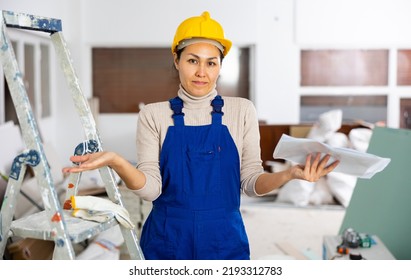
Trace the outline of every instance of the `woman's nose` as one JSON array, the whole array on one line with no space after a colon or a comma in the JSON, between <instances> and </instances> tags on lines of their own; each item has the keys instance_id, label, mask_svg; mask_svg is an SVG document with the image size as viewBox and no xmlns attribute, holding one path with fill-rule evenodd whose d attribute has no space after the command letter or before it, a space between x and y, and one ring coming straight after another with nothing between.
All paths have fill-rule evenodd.
<instances>
[{"instance_id":1,"label":"woman's nose","mask_svg":"<svg viewBox=\"0 0 411 280\"><path fill-rule=\"evenodd\" d=\"M199 77L204 77L205 75L205 66L203 64L199 64L196 72L196 76Z\"/></svg>"}]
</instances>

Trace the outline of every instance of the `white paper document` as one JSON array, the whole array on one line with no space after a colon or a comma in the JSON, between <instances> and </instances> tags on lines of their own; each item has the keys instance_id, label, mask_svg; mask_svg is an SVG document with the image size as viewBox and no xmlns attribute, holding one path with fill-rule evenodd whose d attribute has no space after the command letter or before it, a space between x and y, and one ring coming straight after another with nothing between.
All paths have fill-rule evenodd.
<instances>
[{"instance_id":1,"label":"white paper document","mask_svg":"<svg viewBox=\"0 0 411 280\"><path fill-rule=\"evenodd\" d=\"M283 134L274 151L273 157L276 159L284 159L299 164L305 165L306 158L308 154L322 153L323 157L326 153L331 155L329 162L329 164L339 159L340 163L333 171L368 179L385 168L391 160L390 158L383 158L372 154L366 153L351 149L333 147L313 139L301 138L296 138Z\"/></svg>"}]
</instances>

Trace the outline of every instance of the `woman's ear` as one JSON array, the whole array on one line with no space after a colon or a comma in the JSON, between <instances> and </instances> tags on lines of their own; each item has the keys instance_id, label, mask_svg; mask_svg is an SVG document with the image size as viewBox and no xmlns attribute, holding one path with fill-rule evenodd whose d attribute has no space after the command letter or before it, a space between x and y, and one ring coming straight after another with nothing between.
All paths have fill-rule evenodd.
<instances>
[{"instance_id":1,"label":"woman's ear","mask_svg":"<svg viewBox=\"0 0 411 280\"><path fill-rule=\"evenodd\" d=\"M173 55L174 61L174 65L177 70L179 70L178 63L178 58L176 53L174 51Z\"/></svg>"}]
</instances>

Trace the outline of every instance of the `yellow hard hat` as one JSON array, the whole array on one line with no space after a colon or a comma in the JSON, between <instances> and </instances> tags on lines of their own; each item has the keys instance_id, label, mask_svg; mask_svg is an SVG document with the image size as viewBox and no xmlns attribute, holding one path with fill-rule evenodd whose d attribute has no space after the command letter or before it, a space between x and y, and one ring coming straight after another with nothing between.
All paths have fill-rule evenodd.
<instances>
[{"instance_id":1,"label":"yellow hard hat","mask_svg":"<svg viewBox=\"0 0 411 280\"><path fill-rule=\"evenodd\" d=\"M230 49L232 45L231 41L225 38L223 29L221 25L216 21L210 18L210 12L204 11L201 16L191 17L183 21L178 27L170 50L174 53L179 44L184 40L202 38L214 41L216 41L223 46L223 55L226 56Z\"/></svg>"}]
</instances>

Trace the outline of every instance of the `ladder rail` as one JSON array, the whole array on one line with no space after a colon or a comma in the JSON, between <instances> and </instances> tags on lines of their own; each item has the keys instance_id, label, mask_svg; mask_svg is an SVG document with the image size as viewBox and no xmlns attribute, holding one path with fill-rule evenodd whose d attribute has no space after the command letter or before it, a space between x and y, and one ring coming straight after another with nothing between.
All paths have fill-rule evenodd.
<instances>
[{"instance_id":1,"label":"ladder rail","mask_svg":"<svg viewBox=\"0 0 411 280\"><path fill-rule=\"evenodd\" d=\"M4 253L9 235L10 230L12 221L16 206L17 196L20 192L23 179L27 168L26 164L22 164L16 176L9 176L6 191L3 202L1 206L0 215L0 257L2 257ZM18 157L13 160L16 162Z\"/></svg>"},{"instance_id":2,"label":"ladder rail","mask_svg":"<svg viewBox=\"0 0 411 280\"><path fill-rule=\"evenodd\" d=\"M99 151L103 151L101 139L93 116L88 102L85 97L80 86L79 79L73 66L71 56L62 32L55 32L50 36L56 52L59 59L61 68L65 74L75 107L82 123L85 134L88 141L95 142ZM108 196L114 202L124 207L122 200L122 196L117 186L114 174L111 168L106 166L98 169L105 186ZM121 230L123 234L130 255L132 259L144 260L144 256L140 247L138 238L134 230L127 229L121 226ZM74 181L78 181L78 177L74 176ZM75 185L74 190L78 189ZM71 182L73 185L75 182Z\"/></svg>"},{"instance_id":3,"label":"ladder rail","mask_svg":"<svg viewBox=\"0 0 411 280\"><path fill-rule=\"evenodd\" d=\"M102 151L102 143L89 104L81 90L79 81L75 72L66 42L63 37L61 20L7 11L1 11L2 18L0 47L1 51L1 59L6 77L21 127L23 138L27 147L39 153L40 163L33 167L38 183L41 188L43 200L55 240L54 259L74 259L74 252L69 237L61 206L52 179L50 171L40 138L36 123L29 102L21 73L18 69L17 63L11 43L5 33L6 27L25 29L50 33L50 37L69 87L75 107L80 118L87 140L96 142L97 147ZM105 184L107 194L112 201L124 207L119 189L116 184L113 170L108 167L101 167L99 172ZM131 258L143 260L144 259L135 230L119 225ZM69 190L69 194L76 194L81 173L71 177L70 185L74 185L73 189Z\"/></svg>"},{"instance_id":4,"label":"ladder rail","mask_svg":"<svg viewBox=\"0 0 411 280\"><path fill-rule=\"evenodd\" d=\"M27 93L24 85L23 76L19 69L13 48L11 42L6 34L6 27L4 15L8 15L8 19L12 18L12 14L3 12L0 25L1 31L0 46L0 58L4 69L4 73L16 111L26 148L37 151L40 161L33 169L38 185L41 189L43 201L49 218L49 224L55 233L56 257L60 257L66 259L74 259L74 251L68 236L65 222L62 213L58 197L52 178L50 170L40 137L38 127L29 102Z\"/></svg>"}]
</instances>

